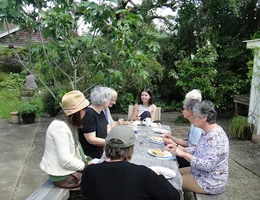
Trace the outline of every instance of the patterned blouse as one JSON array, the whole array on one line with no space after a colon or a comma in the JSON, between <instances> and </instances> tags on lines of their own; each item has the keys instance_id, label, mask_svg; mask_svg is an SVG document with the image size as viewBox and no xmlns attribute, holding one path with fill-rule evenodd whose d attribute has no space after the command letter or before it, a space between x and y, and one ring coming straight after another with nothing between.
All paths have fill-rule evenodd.
<instances>
[{"instance_id":1,"label":"patterned blouse","mask_svg":"<svg viewBox=\"0 0 260 200\"><path fill-rule=\"evenodd\" d=\"M187 152L193 155L191 162L191 172L194 176L195 179L204 191L210 194L217 194L222 193L227 183L228 177L228 169L229 147L229 141L225 131L219 126L212 129L207 133L202 133L198 144L194 147L188 147Z\"/></svg>"}]
</instances>

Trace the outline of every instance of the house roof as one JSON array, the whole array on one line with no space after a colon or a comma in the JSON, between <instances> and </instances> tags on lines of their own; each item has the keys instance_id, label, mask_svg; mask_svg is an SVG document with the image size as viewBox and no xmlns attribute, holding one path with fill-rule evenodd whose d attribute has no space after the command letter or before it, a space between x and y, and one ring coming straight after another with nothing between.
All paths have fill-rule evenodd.
<instances>
[{"instance_id":1,"label":"house roof","mask_svg":"<svg viewBox=\"0 0 260 200\"><path fill-rule=\"evenodd\" d=\"M20 27L18 25L10 24L9 24L6 26L5 22L3 26L4 28L4 29L0 31L0 38L1 38L10 34L19 30L20 30Z\"/></svg>"}]
</instances>

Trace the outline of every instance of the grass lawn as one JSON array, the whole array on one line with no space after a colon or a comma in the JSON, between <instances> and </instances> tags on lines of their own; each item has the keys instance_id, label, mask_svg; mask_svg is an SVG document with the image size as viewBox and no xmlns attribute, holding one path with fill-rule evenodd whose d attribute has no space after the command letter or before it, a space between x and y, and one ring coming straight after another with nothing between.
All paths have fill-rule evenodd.
<instances>
[{"instance_id":1,"label":"grass lawn","mask_svg":"<svg viewBox=\"0 0 260 200\"><path fill-rule=\"evenodd\" d=\"M25 102L20 100L20 94L19 89L9 89L4 88L0 89L0 118L2 119L6 119L10 118L10 113L14 111L18 111L18 108L23 102ZM42 105L40 96L39 96L37 92L35 92L35 96L36 96L35 100L40 106ZM36 114L39 115L40 115L41 111L39 110L40 111Z\"/></svg>"}]
</instances>

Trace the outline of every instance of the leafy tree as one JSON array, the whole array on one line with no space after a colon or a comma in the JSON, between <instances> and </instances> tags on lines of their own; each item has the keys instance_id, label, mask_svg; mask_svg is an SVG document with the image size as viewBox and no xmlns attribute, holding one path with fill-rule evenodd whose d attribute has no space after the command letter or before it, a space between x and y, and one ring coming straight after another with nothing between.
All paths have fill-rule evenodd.
<instances>
[{"instance_id":1,"label":"leafy tree","mask_svg":"<svg viewBox=\"0 0 260 200\"><path fill-rule=\"evenodd\" d=\"M41 45L29 45L28 55L23 59L16 54L24 68L37 74L38 77L47 89L51 85L58 87L70 84L71 89L88 89L97 84L109 85L122 92L126 92L132 88L138 88L149 84L153 81L160 81L162 75L163 69L160 64L155 60L155 54L161 48L156 40L162 36L151 25L146 23L141 15L132 11L131 9L121 6L119 1L119 7L113 7L107 4L98 4L94 2L88 2L77 3L73 1L61 1L57 0L49 1L26 1L12 2L6 1L1 3L0 15L9 22L15 23L40 33L42 37ZM85 23L89 23L91 28L82 36L77 35L77 21L82 18ZM26 10L30 4L34 8L30 11Z\"/></svg>"},{"instance_id":2,"label":"leafy tree","mask_svg":"<svg viewBox=\"0 0 260 200\"><path fill-rule=\"evenodd\" d=\"M172 95L178 91L184 96L188 89L197 88L201 89L203 93L203 97L214 101L220 110L230 109L232 105L232 94L247 93L250 86L250 82L247 77L248 69L247 64L248 60L252 60L252 55L250 51L246 49L244 41L250 39L253 34L259 29L259 15L260 11L256 0L252 0L248 1L244 0L216 1L209 0L197 1L186 1L179 1L179 5L178 14L176 20L175 32L164 40L166 45L162 45L159 60L163 60L166 56L171 59L164 59L164 65L167 66L169 77L164 76L164 80L170 79L176 81L176 85L173 85ZM206 45L208 40L215 51L211 52L217 56L213 63L208 63L208 54L198 54ZM200 58L200 62L193 63L196 58ZM170 40L171 47L168 46ZM194 56L194 60L189 57ZM204 80L201 80L203 76Z\"/></svg>"}]
</instances>

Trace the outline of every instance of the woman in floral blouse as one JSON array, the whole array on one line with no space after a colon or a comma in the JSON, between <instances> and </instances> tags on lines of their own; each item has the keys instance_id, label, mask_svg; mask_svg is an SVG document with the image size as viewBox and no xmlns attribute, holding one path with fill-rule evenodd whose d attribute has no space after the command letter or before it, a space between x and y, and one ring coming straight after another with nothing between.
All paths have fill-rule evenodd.
<instances>
[{"instance_id":1,"label":"woman in floral blouse","mask_svg":"<svg viewBox=\"0 0 260 200\"><path fill-rule=\"evenodd\" d=\"M182 175L183 183L183 190L193 192L200 193L217 194L222 193L227 183L228 177L228 169L229 147L229 141L227 136L224 130L216 123L216 119L217 113L216 113L214 104L211 101L205 100L197 103L193 106L193 122L196 127L203 129L206 133L202 133L201 137L197 146L185 148L171 144L167 145L167 149L173 153L178 156L184 157L188 162L189 160L191 166L189 167L179 169Z\"/></svg>"}]
</instances>

